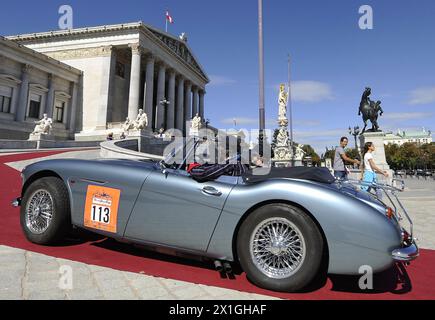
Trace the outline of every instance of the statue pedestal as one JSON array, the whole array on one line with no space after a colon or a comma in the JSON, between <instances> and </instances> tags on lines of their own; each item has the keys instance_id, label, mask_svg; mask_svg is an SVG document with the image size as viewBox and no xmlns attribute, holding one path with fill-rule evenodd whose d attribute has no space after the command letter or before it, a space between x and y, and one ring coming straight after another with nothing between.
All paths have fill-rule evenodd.
<instances>
[{"instance_id":1,"label":"statue pedestal","mask_svg":"<svg viewBox=\"0 0 435 320\"><path fill-rule=\"evenodd\" d=\"M35 133L37 134L30 134L28 141L54 141L55 139L55 137L53 135L40 133Z\"/></svg>"},{"instance_id":2,"label":"statue pedestal","mask_svg":"<svg viewBox=\"0 0 435 320\"><path fill-rule=\"evenodd\" d=\"M149 138L154 137L153 133L151 131L144 129L140 130L132 130L128 131L128 132L127 136L130 138L137 138L144 137Z\"/></svg>"},{"instance_id":3,"label":"statue pedestal","mask_svg":"<svg viewBox=\"0 0 435 320\"><path fill-rule=\"evenodd\" d=\"M390 169L390 167L387 162L386 159L384 141L386 134L382 132L366 132L360 135L360 144L362 149L364 147L365 143L369 142L373 143L375 147L375 151L373 153L374 162L381 170L385 170L389 173L389 177L387 178L380 174L377 174L378 181L381 183L386 183L391 184L394 171Z\"/></svg>"},{"instance_id":4,"label":"statue pedestal","mask_svg":"<svg viewBox=\"0 0 435 320\"><path fill-rule=\"evenodd\" d=\"M53 135L40 133L35 133L37 134L30 134L28 141L36 141L37 143L37 149L39 149L45 145L50 145L54 143L55 142L55 138Z\"/></svg>"},{"instance_id":5,"label":"statue pedestal","mask_svg":"<svg viewBox=\"0 0 435 320\"><path fill-rule=\"evenodd\" d=\"M292 163L292 156L291 151L288 145L277 145L274 149L274 157L272 160L272 162L275 167L291 167Z\"/></svg>"},{"instance_id":6,"label":"statue pedestal","mask_svg":"<svg viewBox=\"0 0 435 320\"><path fill-rule=\"evenodd\" d=\"M189 133L190 136L198 137L199 135L199 130L195 128L190 128Z\"/></svg>"},{"instance_id":7,"label":"statue pedestal","mask_svg":"<svg viewBox=\"0 0 435 320\"><path fill-rule=\"evenodd\" d=\"M128 138L131 139L136 139L138 140L138 144L139 152L143 152L144 149L145 151L145 146L152 140L155 138L153 133L149 130L143 129L141 130L132 130L128 131Z\"/></svg>"}]
</instances>

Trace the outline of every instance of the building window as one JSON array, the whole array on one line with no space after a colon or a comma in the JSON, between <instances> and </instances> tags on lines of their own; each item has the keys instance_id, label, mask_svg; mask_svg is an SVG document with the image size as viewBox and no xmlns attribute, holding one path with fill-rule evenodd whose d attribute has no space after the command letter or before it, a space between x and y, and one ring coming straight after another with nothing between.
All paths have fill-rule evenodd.
<instances>
[{"instance_id":1,"label":"building window","mask_svg":"<svg viewBox=\"0 0 435 320\"><path fill-rule=\"evenodd\" d=\"M116 75L122 78L125 78L125 65L122 63L118 61L117 63L116 61L116 67L115 69Z\"/></svg>"},{"instance_id":2,"label":"building window","mask_svg":"<svg viewBox=\"0 0 435 320\"><path fill-rule=\"evenodd\" d=\"M32 94L32 97L30 98L29 109L29 118L32 118L39 119L39 115L41 110L41 96L39 96Z\"/></svg>"},{"instance_id":3,"label":"building window","mask_svg":"<svg viewBox=\"0 0 435 320\"><path fill-rule=\"evenodd\" d=\"M53 117L54 122L62 123L64 119L65 103L66 102L61 101L57 101L55 105L55 107Z\"/></svg>"},{"instance_id":4,"label":"building window","mask_svg":"<svg viewBox=\"0 0 435 320\"><path fill-rule=\"evenodd\" d=\"M10 97L2 96L0 94L0 112L5 113L10 113L11 99Z\"/></svg>"},{"instance_id":5,"label":"building window","mask_svg":"<svg viewBox=\"0 0 435 320\"><path fill-rule=\"evenodd\" d=\"M0 86L0 112L3 113L10 113L11 109L11 102L12 92L12 88L5 86Z\"/></svg>"}]
</instances>

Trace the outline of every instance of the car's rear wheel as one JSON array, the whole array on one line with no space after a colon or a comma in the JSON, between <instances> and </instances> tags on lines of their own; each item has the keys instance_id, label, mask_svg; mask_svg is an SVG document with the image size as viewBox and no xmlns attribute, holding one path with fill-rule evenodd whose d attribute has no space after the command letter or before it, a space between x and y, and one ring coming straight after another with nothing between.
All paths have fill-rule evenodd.
<instances>
[{"instance_id":1,"label":"car's rear wheel","mask_svg":"<svg viewBox=\"0 0 435 320\"><path fill-rule=\"evenodd\" d=\"M70 211L70 205L68 191L65 185L61 179L54 177L44 177L33 182L26 190L22 201L20 218L21 226L26 237L31 242L44 245L54 244L64 238L70 230L71 226Z\"/></svg>"},{"instance_id":2,"label":"car's rear wheel","mask_svg":"<svg viewBox=\"0 0 435 320\"><path fill-rule=\"evenodd\" d=\"M259 208L252 212L243 223L239 231L237 241L237 251L240 264L250 280L257 285L264 288L277 291L294 292L306 287L313 279L320 269L323 252L323 238L314 221L302 210L296 207L285 204L270 204Z\"/></svg>"}]
</instances>

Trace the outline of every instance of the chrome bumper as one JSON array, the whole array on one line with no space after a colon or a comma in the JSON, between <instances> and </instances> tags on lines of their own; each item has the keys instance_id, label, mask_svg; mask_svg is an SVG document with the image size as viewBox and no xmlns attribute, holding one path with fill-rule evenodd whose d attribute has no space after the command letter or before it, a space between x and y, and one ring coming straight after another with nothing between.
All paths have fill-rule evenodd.
<instances>
[{"instance_id":1,"label":"chrome bumper","mask_svg":"<svg viewBox=\"0 0 435 320\"><path fill-rule=\"evenodd\" d=\"M20 207L21 205L22 198L16 198L18 199L14 199L11 204L13 207Z\"/></svg>"},{"instance_id":2,"label":"chrome bumper","mask_svg":"<svg viewBox=\"0 0 435 320\"><path fill-rule=\"evenodd\" d=\"M416 244L414 243L410 245L410 246L397 249L392 251L392 259L398 262L407 262L411 261L415 259L419 256L419 250Z\"/></svg>"}]
</instances>

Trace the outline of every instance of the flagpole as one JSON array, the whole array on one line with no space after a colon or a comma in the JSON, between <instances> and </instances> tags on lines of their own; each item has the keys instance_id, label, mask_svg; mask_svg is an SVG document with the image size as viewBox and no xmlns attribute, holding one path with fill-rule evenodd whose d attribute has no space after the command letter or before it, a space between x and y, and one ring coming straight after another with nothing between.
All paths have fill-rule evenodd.
<instances>
[{"instance_id":1,"label":"flagpole","mask_svg":"<svg viewBox=\"0 0 435 320\"><path fill-rule=\"evenodd\" d=\"M165 27L165 31L167 34L168 30L168 19L166 15L165 17L166 24Z\"/></svg>"}]
</instances>

